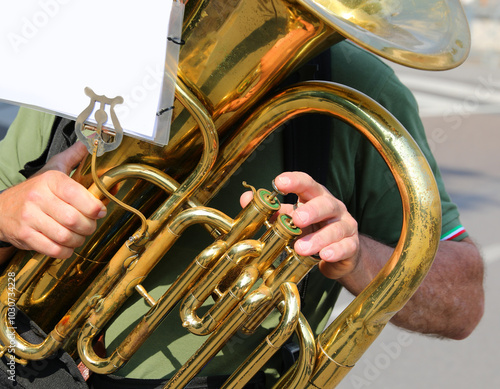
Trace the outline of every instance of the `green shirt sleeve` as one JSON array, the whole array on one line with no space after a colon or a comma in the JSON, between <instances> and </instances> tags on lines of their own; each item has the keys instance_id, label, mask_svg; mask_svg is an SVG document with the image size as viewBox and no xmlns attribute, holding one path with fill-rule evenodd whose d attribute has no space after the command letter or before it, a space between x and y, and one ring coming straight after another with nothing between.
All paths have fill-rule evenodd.
<instances>
[{"instance_id":1,"label":"green shirt sleeve","mask_svg":"<svg viewBox=\"0 0 500 389\"><path fill-rule=\"evenodd\" d=\"M0 143L0 191L26 180L25 177L19 173L26 163L35 159L42 154L47 146L50 137L51 129L55 119L54 115L21 107L5 137Z\"/></svg>"},{"instance_id":2,"label":"green shirt sleeve","mask_svg":"<svg viewBox=\"0 0 500 389\"><path fill-rule=\"evenodd\" d=\"M332 48L332 61L339 56L341 61L347 62L350 66L335 66L334 80L348 85L366 94L377 101L387 109L397 118L419 145L433 172L438 186L442 205L442 239L447 235L457 240L463 239L467 234L461 225L458 209L447 193L437 164L430 150L419 114L417 103L413 95L399 80L392 69L375 56L369 55L361 49L346 41ZM396 183L385 162L368 140L351 128L341 129L345 134L343 144L338 145L334 144L335 154L353 154L346 157L354 160L354 165L348 173L340 173L345 175L336 185L349 182L352 192L341 193L340 196L358 222L360 232L389 245L395 245L399 239L402 223L402 208L400 196ZM455 230L463 232L454 236L449 233ZM343 151L338 150L339 146L345 147ZM371 73L365 70L371 68Z\"/></svg>"}]
</instances>

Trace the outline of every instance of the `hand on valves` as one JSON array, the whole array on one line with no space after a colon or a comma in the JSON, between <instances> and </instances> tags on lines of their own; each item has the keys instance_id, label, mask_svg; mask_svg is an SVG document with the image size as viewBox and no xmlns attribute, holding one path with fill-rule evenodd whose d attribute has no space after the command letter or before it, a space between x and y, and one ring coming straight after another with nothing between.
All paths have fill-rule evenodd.
<instances>
[{"instance_id":1,"label":"hand on valves","mask_svg":"<svg viewBox=\"0 0 500 389\"><path fill-rule=\"evenodd\" d=\"M288 172L280 175L275 179L275 186L283 193L296 193L300 204L296 207L290 204L282 204L280 212L289 214L292 218L295 225L303 230L303 235L294 243L294 250L300 255L306 256L311 255L317 255L321 258L320 269L327 278L338 279L352 272L355 268L359 259L359 240L357 223L347 210L345 205L337 199L322 185L313 180L309 175L301 172ZM249 193L245 193L241 199L242 206L250 200Z\"/></svg>"}]
</instances>

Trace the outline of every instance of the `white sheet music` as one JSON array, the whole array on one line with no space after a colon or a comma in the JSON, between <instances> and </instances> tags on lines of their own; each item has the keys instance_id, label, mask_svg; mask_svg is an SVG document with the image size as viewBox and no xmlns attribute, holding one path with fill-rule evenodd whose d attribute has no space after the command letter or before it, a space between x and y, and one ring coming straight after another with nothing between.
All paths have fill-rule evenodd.
<instances>
[{"instance_id":1,"label":"white sheet music","mask_svg":"<svg viewBox=\"0 0 500 389\"><path fill-rule=\"evenodd\" d=\"M125 132L147 139L155 138L155 120L162 89L169 22L173 0L149 0L145 1L129 0L1 0L0 5L0 28L2 32L0 42L0 99L74 118L88 105L89 99L83 91L87 85L98 94L110 97L120 96L124 97L124 104L115 108L119 120Z\"/></svg>"}]
</instances>

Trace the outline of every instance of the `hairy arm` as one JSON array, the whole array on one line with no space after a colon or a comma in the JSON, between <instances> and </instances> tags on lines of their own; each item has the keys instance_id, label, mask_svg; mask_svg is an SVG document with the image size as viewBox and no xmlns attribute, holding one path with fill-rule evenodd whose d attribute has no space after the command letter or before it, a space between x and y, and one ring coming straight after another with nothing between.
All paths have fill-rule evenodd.
<instances>
[{"instance_id":1,"label":"hairy arm","mask_svg":"<svg viewBox=\"0 0 500 389\"><path fill-rule=\"evenodd\" d=\"M393 323L406 329L426 334L432 334L454 339L462 339L468 337L479 322L483 314L484 304L483 275L484 271L482 259L478 250L470 238L466 238L460 242L450 241L444 241L440 243L434 262L428 274L418 289L402 310L391 319ZM359 260L354 271L339 280L351 293L358 295L378 273L392 253L393 249L362 235L360 241Z\"/></svg>"}]
</instances>

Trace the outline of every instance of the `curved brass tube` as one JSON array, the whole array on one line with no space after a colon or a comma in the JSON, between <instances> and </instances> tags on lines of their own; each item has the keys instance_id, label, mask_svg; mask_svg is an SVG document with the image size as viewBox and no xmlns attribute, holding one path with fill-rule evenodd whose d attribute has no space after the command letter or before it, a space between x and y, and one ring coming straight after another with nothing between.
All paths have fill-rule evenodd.
<instances>
[{"instance_id":1,"label":"curved brass tube","mask_svg":"<svg viewBox=\"0 0 500 389\"><path fill-rule=\"evenodd\" d=\"M348 122L360 131L382 152L392 169L402 195L405 212L402 242L397 246L394 258L400 253L403 247L417 257L415 250L424 258L423 263L400 265L398 271L407 271L411 274L404 277L415 276L416 280L411 283L415 289L431 263L436 249L440 215L439 199L428 165L411 138L398 122L384 109L363 95L348 88L330 83L311 82L292 88L280 94L277 98L250 117L244 125L244 130L234 139L230 150L223 149L225 165L215 168L210 181L216 185L222 185L221 171L227 172L237 168L243 159L241 155L247 152L247 145L238 149L238 139L251 135L259 141L284 121L300 112L319 112L331 114ZM385 321L378 317L377 325L370 327L370 333L377 333L397 310L393 307L401 306L411 295L414 289L394 298L390 312L384 311L379 314ZM330 342L318 349L321 358L331 362L327 354L322 349L331 348ZM395 266L393 258L376 281L387 275L389 269ZM359 300L377 288L372 286L358 298ZM316 374L322 376L327 369L316 369ZM410 237L413 242L408 248L406 242ZM238 154L234 159L227 156L230 151L231 155ZM330 375L327 380L330 386L333 379ZM321 339L327 339L329 335L322 335ZM403 257L400 261L405 262L408 257ZM370 309L374 306L370 300Z\"/></svg>"},{"instance_id":2,"label":"curved brass tube","mask_svg":"<svg viewBox=\"0 0 500 389\"><path fill-rule=\"evenodd\" d=\"M95 338L128 297L136 286L140 284L154 266L155 257L161 258L164 254L158 254L159 251L150 249L137 262L119 281L115 287L102 300L98 311L93 312L86 321L79 335L77 346L80 357L85 364L95 372L101 374L109 374L115 371L129 359L128 354L134 352L125 352L132 348L135 350L147 339L143 337L138 337L130 341L126 340L106 358L102 358L95 353L93 346ZM157 250L167 251L183 230L197 223L212 225L223 231L228 231L232 224L230 219L219 211L202 207L194 209L188 209L179 214L180 223L174 228L177 233L173 233L171 229L167 228L152 242L162 246ZM162 303L168 307L161 308L168 313L184 294L171 294L168 299L162 299ZM183 293L197 280L195 278L180 284ZM193 264L194 272L199 269ZM197 277L201 276L198 271ZM152 260L149 255L153 256ZM155 305L152 309L156 309Z\"/></svg>"},{"instance_id":3,"label":"curved brass tube","mask_svg":"<svg viewBox=\"0 0 500 389\"><path fill-rule=\"evenodd\" d=\"M433 237L438 236L440 211L438 198L429 168L414 143L397 121L377 104L351 89L329 83L313 82L290 88L250 117L245 123L242 131L230 142L231 147L222 149L223 157L214 170L209 173L211 185L222 185L226 177L239 166L251 150L239 140L251 135L256 140L253 146L257 147L259 141L286 120L299 113L320 112L334 115L351 124L365 135L382 152L392 169L401 192L405 213L402 237L391 260L371 286L352 303L362 305L354 311L364 314L355 318L352 313L339 317L319 339L318 359L310 386L323 387L327 381L329 386L345 373L359 353L348 349L352 346L348 339L355 337L350 331L353 326L341 327L355 319L360 321L356 326L367 327L372 340L390 318L404 303L414 290L398 291L399 285L410 277L416 278L411 284L416 288L430 264L438 242ZM103 321L99 319L97 325L93 325L95 312L84 327L81 337L85 349L80 351L83 358L92 361L91 339L102 327ZM98 358L93 364L96 370L104 373L114 370L128 358L117 352L104 362ZM48 337L45 345L35 348L35 357L46 356L46 350L56 347L50 339L64 335L71 326L62 326L62 331ZM383 300L390 309L373 315L373 300ZM232 333L237 330L236 325L242 318L237 319L231 314L226 322L220 326L226 329L229 324ZM408 258L418 255L425 258L424 263L407 263ZM395 287L385 286L384 276L396 279ZM225 338L231 334L220 335L219 328L210 338L210 342L221 337ZM375 290L380 290L381 285L388 292L382 296L370 294ZM192 201L205 201L203 190ZM396 292L400 292L397 298L391 297L390 305L386 300ZM346 339L345 344L338 345L338 340ZM153 250L149 255L158 256L157 250ZM406 254L398 261L397 257L401 253ZM172 235L172 230L166 227L165 231ZM104 307L109 315L113 309ZM154 239L150 246L161 240ZM21 351L26 345L20 342ZM207 351L201 351L201 355L206 355ZM128 286L129 281L121 280ZM343 360L345 354L350 356ZM266 300L270 297L259 297Z\"/></svg>"},{"instance_id":4,"label":"curved brass tube","mask_svg":"<svg viewBox=\"0 0 500 389\"><path fill-rule=\"evenodd\" d=\"M51 333L46 337L42 343L38 344L33 344L25 340L17 334L16 327L11 326L9 325L8 314L9 307L5 305L1 307L0 314L0 332L6 335L5 341L2 334L2 343L7 346L2 346L2 355L9 349L9 345L15 351L15 355L19 358L22 358L26 360L31 360L35 357L42 359L46 358L50 356L62 346L62 339L56 340Z\"/></svg>"},{"instance_id":5,"label":"curved brass tube","mask_svg":"<svg viewBox=\"0 0 500 389\"><path fill-rule=\"evenodd\" d=\"M218 210L199 207L185 210L175 217L167 227L162 230L154 241L164 250L168 249L166 242L171 242L174 237L180 236L185 229L193 224L202 223L213 226L225 233L223 237L205 249L177 279L111 355L105 359L99 357L91 348L93 339L111 316L115 300L112 294L106 297L106 301L110 306L103 310L107 315L94 315L90 318L81 335L78 343L78 347L82 360L93 370L101 373L108 374L114 371L127 361L147 338L145 335L155 330L161 321L205 273L212 268L226 250L233 244L255 233L269 216L279 209L279 203L274 201L270 193L264 190L255 191L254 199L240 213L233 221ZM150 250L145 256L153 254L158 250ZM120 288L112 292L117 294L120 299ZM137 271L136 275L140 277L142 273ZM128 279L132 280L135 276L131 275ZM149 261L143 257L141 261Z\"/></svg>"},{"instance_id":6,"label":"curved brass tube","mask_svg":"<svg viewBox=\"0 0 500 389\"><path fill-rule=\"evenodd\" d=\"M239 309L234 310L228 318L207 340L204 344L168 382L164 388L180 388L185 386L197 373L218 351L216 345L225 343L240 328L244 321L265 303L273 300L273 292L267 286L262 286L252 293L239 305ZM279 287L285 302L283 314L279 324L273 332L267 336L266 340L253 352L254 360L259 361L253 366L246 365L241 367L242 371L238 375L243 376L247 379L251 378L260 367L258 363L264 364L283 344L292 334L298 321L300 308L300 297L296 285L292 283L284 283Z\"/></svg>"},{"instance_id":7,"label":"curved brass tube","mask_svg":"<svg viewBox=\"0 0 500 389\"><path fill-rule=\"evenodd\" d=\"M402 241L399 245L393 258L375 282L387 275L387 269L395 266L394 262L403 247L416 257L415 247L419 247L418 254L424 258L424 263L399 265L399 271L406 270L411 273L407 277L415 276L416 280L411 284L415 289L432 260L438 242L433 237L438 236L440 211L438 198L429 168L410 137L397 121L381 107L357 92L345 87L329 83L314 82L292 88L284 92L261 110L257 112L246 122L244 131L251 132L254 138L261 139L284 121L299 112L313 111L331 114L348 122L363 133L379 150L383 152L395 175L402 195L405 212ZM318 361L326 360L326 368L318 368L318 363L315 368L315 375L311 382L323 381L317 387L331 386L335 378L328 371L333 364L336 370L341 363L333 362L325 349L339 350L327 341L336 337L327 332L320 338ZM371 333L377 333L397 310L380 312L377 323L369 328ZM217 167L213 176L222 171L227 172L238 167L238 163L232 164L233 159L225 156L226 165ZM392 309L396 305L401 306L411 295L414 289L393 299ZM246 150L238 150L238 141L232 143L231 152L236 154L244 154ZM212 177L211 181L220 185L223 180ZM406 244L409 232L414 243ZM353 318L351 313L349 319L344 322L352 322ZM373 300L381 299L379 295L374 295ZM372 286L367 289L371 292L377 287ZM400 263L406 261L408 257L402 257ZM426 210L424 215L421 209L424 205ZM203 356L210 351L200 351ZM196 366L201 362L196 356ZM194 359L185 364L191 366ZM234 159L241 161L241 155ZM298 109L308 105L308 109ZM368 293L361 294L358 300ZM370 310L374 304L370 301ZM178 374L183 375L184 368ZM354 336L349 332L348 338ZM188 367L190 372L194 367Z\"/></svg>"},{"instance_id":8,"label":"curved brass tube","mask_svg":"<svg viewBox=\"0 0 500 389\"><path fill-rule=\"evenodd\" d=\"M300 348L299 358L292 368L284 375L280 379L273 387L273 389L288 388L301 388L309 379L312 374L316 352L314 335L305 317L299 311L299 316L295 330L298 337ZM269 337L260 344L256 352L248 357L246 361L230 376L224 384L221 389L234 389L242 386L242 383L246 382L262 368L265 363L281 346L277 347L275 342L268 343ZM282 313L285 305L283 302L277 306ZM267 350L268 352L263 359L261 359L263 350ZM282 285L296 285L293 283L283 283ZM279 336L280 344L283 338ZM287 320L282 320L283 324Z\"/></svg>"},{"instance_id":9,"label":"curved brass tube","mask_svg":"<svg viewBox=\"0 0 500 389\"><path fill-rule=\"evenodd\" d=\"M273 387L273 389L290 388L301 388L305 385L312 375L316 353L315 340L313 332L303 314L301 312L296 330L297 335L300 348L299 358L292 368L284 375L280 379Z\"/></svg>"},{"instance_id":10,"label":"curved brass tube","mask_svg":"<svg viewBox=\"0 0 500 389\"><path fill-rule=\"evenodd\" d=\"M38 276L50 262L50 258L40 254L35 254L28 262L17 276L16 281L16 290L11 290L5 286L1 293L0 298L1 307L0 312L0 340L4 345L1 350L2 356L9 348L15 350L16 357L21 358L20 363L25 362L21 359L30 360L40 356L40 358L46 358L51 355L60 348L63 339L59 337L57 333L51 333L39 344L33 344L20 337L16 330L9 319L9 309L14 307L22 293L24 292L32 280Z\"/></svg>"},{"instance_id":11,"label":"curved brass tube","mask_svg":"<svg viewBox=\"0 0 500 389\"><path fill-rule=\"evenodd\" d=\"M114 283L123 272L125 263L130 264L134 254L126 244L121 247L105 269L100 274L89 288L90 293L82 296L49 334L41 344L33 344L25 340L15 331L6 332L9 327L6 316L0 316L0 340L6 344L11 344L16 348L16 353L19 357L33 360L43 359L52 354L60 348L63 341L73 329L77 327L95 305L99 299L103 295L113 287ZM162 225L162 221L169 217L185 203L195 189L201 185L215 162L218 152L218 136L214 124L205 108L183 84L179 82L176 94L179 100L184 103L199 124L205 145L203 154L197 167L179 188L171 195L154 215L152 220L148 221L150 234L157 231ZM51 258L38 254L29 261L22 274L18 275L17 284L21 293L23 285L28 285L31 279L41 272ZM0 311L7 313L6 309L1 309ZM151 262L150 267L154 266Z\"/></svg>"},{"instance_id":12,"label":"curved brass tube","mask_svg":"<svg viewBox=\"0 0 500 389\"><path fill-rule=\"evenodd\" d=\"M221 302L217 302L201 319L196 312L213 292L223 277L247 258L260 256L263 246L260 241L241 241L232 246L217 264L211 272L207 274L203 281L199 283L183 301L180 310L180 316L184 327L188 329L193 333L199 335L205 335L213 331L219 323L217 316L213 312ZM254 268L248 275L249 276L244 285L240 285L246 293L251 286L257 281L259 275L258 269ZM238 305L239 299L234 299L232 306Z\"/></svg>"},{"instance_id":13,"label":"curved brass tube","mask_svg":"<svg viewBox=\"0 0 500 389\"><path fill-rule=\"evenodd\" d=\"M380 274L337 320L319 337L318 359L311 385L318 388L335 386L367 348L394 314L401 309L415 291L432 264L439 241L441 222L441 212L439 196L434 178L425 158L414 141L396 119L377 103L351 88L329 82L308 82L292 87L278 95L248 118L241 130L231 140L231 147L221 149L223 157L214 169L209 181L216 187L223 184L226 178L219 172L224 171L226 175L235 171L250 151L243 143L250 136L258 144L282 123L298 114L313 112L332 115L348 123L367 137L382 155L392 171L402 198L404 212L403 227L400 240L393 254ZM198 192L197 199L202 201L211 189L207 187L207 192ZM355 328L361 330L354 336Z\"/></svg>"}]
</instances>

